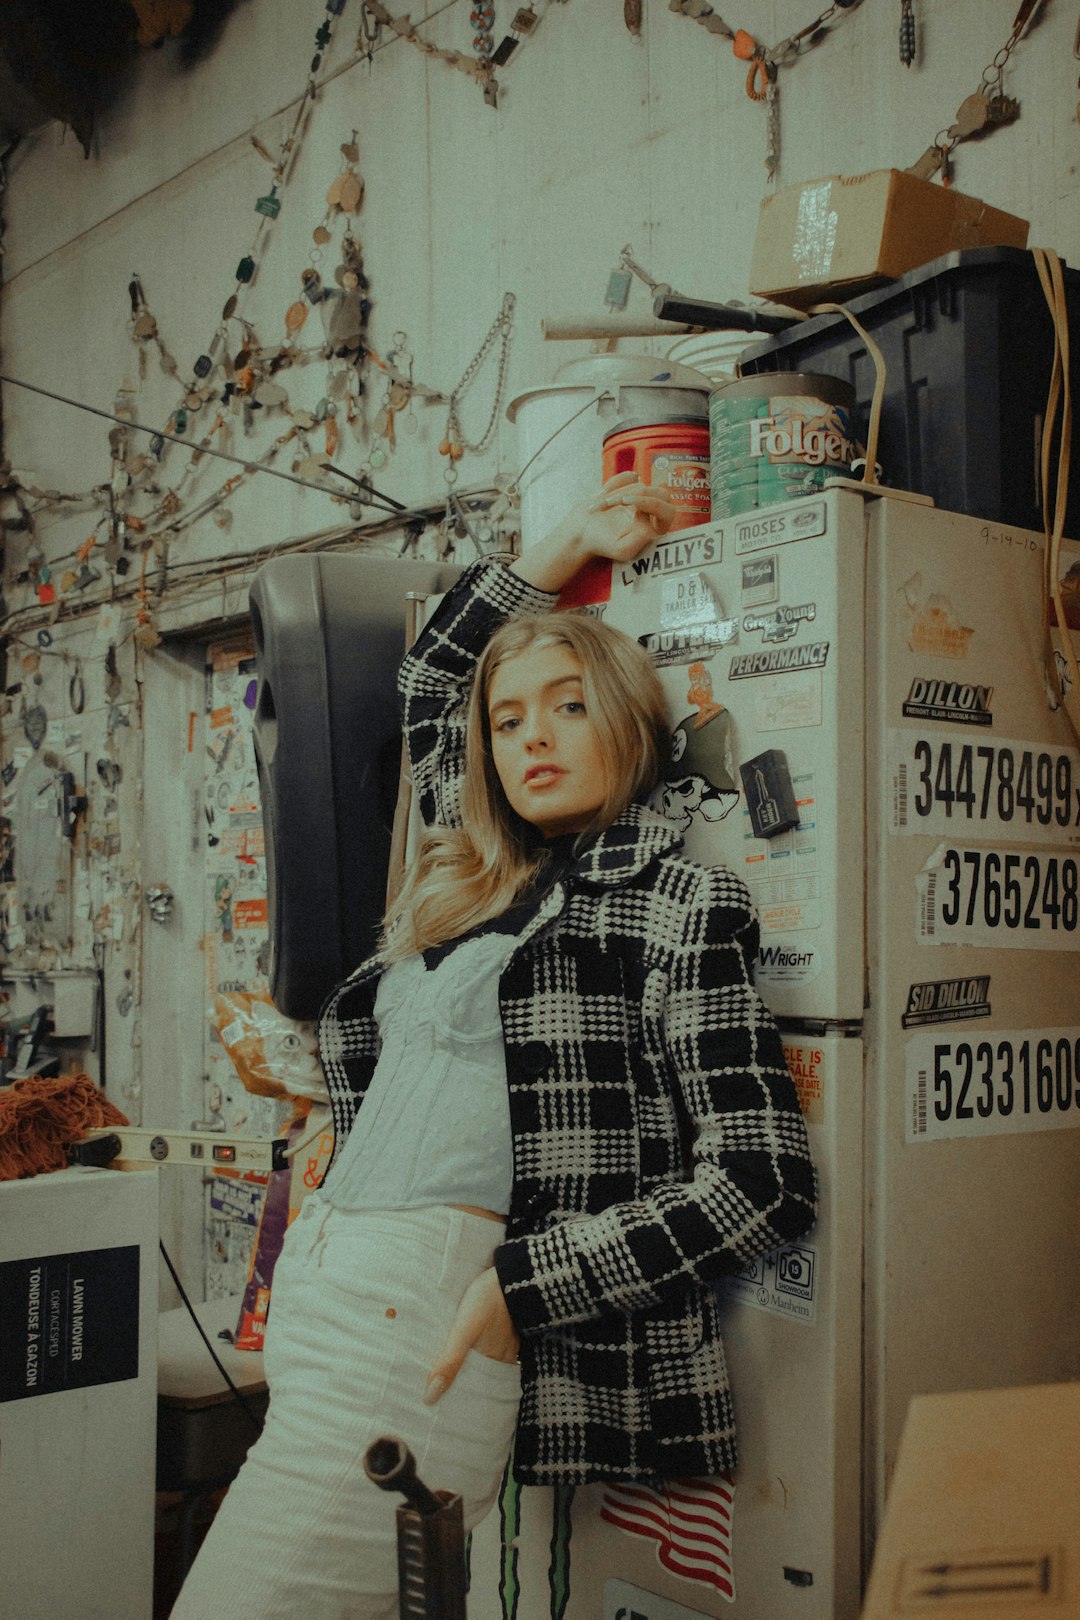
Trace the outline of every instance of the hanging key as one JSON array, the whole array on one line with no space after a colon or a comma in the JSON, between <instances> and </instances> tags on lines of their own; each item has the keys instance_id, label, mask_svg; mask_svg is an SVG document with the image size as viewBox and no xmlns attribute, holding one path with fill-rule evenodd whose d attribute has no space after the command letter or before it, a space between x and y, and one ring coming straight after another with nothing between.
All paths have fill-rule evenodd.
<instances>
[{"instance_id":1,"label":"hanging key","mask_svg":"<svg viewBox=\"0 0 1080 1620\"><path fill-rule=\"evenodd\" d=\"M1018 118L1020 111L1020 103L1014 98L999 93L990 97L988 103L988 118L990 123L995 126L1011 123Z\"/></svg>"},{"instance_id":2,"label":"hanging key","mask_svg":"<svg viewBox=\"0 0 1080 1620\"><path fill-rule=\"evenodd\" d=\"M983 131L990 117L990 100L983 92L977 92L966 97L959 107L954 124L948 129L947 134L951 142L970 138Z\"/></svg>"},{"instance_id":3,"label":"hanging key","mask_svg":"<svg viewBox=\"0 0 1080 1620\"><path fill-rule=\"evenodd\" d=\"M923 180L931 180L942 167L942 148L935 144L927 148L923 155L916 162L905 171Z\"/></svg>"}]
</instances>

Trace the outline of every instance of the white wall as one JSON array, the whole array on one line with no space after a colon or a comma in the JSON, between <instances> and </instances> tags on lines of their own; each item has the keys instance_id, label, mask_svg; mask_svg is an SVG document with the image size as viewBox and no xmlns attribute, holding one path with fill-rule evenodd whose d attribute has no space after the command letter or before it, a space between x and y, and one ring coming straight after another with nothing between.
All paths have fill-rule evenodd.
<instances>
[{"instance_id":1,"label":"white wall","mask_svg":"<svg viewBox=\"0 0 1080 1620\"><path fill-rule=\"evenodd\" d=\"M356 129L367 196L356 222L374 300L368 339L380 355L405 331L417 381L448 395L461 378L509 291L517 298L503 401L552 379L558 366L590 345L544 343L540 321L573 315L603 317L606 281L625 243L654 277L704 299L745 299L758 206L765 193L765 109L748 101L730 45L658 0L647 0L642 38L630 38L616 0L533 0L541 22L501 72L498 109L486 106L475 81L385 30L370 62L356 53L359 5L349 0L319 71L320 86L252 286L240 291L239 311L266 345L280 341L346 141ZM249 0L234 10L212 55L185 72L174 46L143 54L131 90L101 119L90 159L54 124L24 141L10 158L0 330L5 374L107 410L127 386L136 420L161 427L183 394L150 351L143 380L130 334L127 283L136 271L183 380L211 340L259 221L252 207L270 181L252 134L275 154L294 117L324 10L318 0ZM205 867L189 844L198 783L180 738L201 684L197 651L136 652L130 638L140 550L123 579L102 575L83 595L68 590L57 621L24 581L28 535L13 529L6 538L8 685L32 680L21 663L49 628L36 695L50 713L50 741L84 754L90 811L78 853L90 902L69 951L11 955L8 972L92 963L94 939L104 942L109 1032L109 1090L136 1121L182 1125L198 1085L201 969L197 957ZM915 0L920 57L909 71L897 59L897 0L876 0L839 18L820 46L781 69L781 183L913 163L951 118L1009 34L1018 0ZM1075 7L1044 0L1039 21L1008 63L1004 88L1022 104L1020 121L956 152L957 187L1031 220L1031 239L1080 264ZM213 629L244 615L246 566L275 544L351 527L360 513L323 493L257 475L233 495L229 528L208 516L169 542L170 584L152 603L161 630ZM24 485L89 498L38 511L37 538L58 582L107 506L110 422L3 384L4 455ZM417 404L418 431L402 434L375 484L408 507L437 509L444 498L446 404ZM110 751L99 611L115 585L122 607L119 701L130 719L111 747L126 776L112 811L94 763ZM817 0L743 0L723 12L768 45L814 19ZM156 474L160 493L183 481L183 514L239 469L205 459L197 469L173 446ZM411 6L425 38L446 49L471 50L470 0ZM459 463L460 486L480 489L520 468L521 449L504 415L489 453ZM384 384L371 365L358 437L345 428L337 463L357 475L369 451ZM216 444L242 457L260 457L289 420L275 409L246 438L238 417ZM328 365L319 357L280 375L293 407L313 409L326 390ZM146 924L142 886L171 881L182 921L170 935ZM465 433L479 434L495 399L494 356L462 399ZM5 762L18 761L22 692L10 700L2 728ZM66 695L76 666L86 677L87 709L76 725ZM195 1208L190 1193L166 1213L174 1246ZM145 491L122 499L133 514L150 514L159 498ZM668 339L623 341L619 352L664 352ZM650 316L649 296L635 281L628 314ZM212 419L212 402L191 418L193 442ZM140 992L130 1015L117 1011L125 983ZM499 0L496 40L517 8ZM288 445L274 463L286 469L305 451ZM401 537L382 532L369 544L396 551ZM329 280L341 225L321 264ZM115 818L118 848L100 843ZM315 341L312 313L299 341ZM214 566L236 554L233 574Z\"/></svg>"},{"instance_id":2,"label":"white wall","mask_svg":"<svg viewBox=\"0 0 1080 1620\"><path fill-rule=\"evenodd\" d=\"M338 20L288 175L280 219L266 231L255 283L239 290L238 311L265 346L284 340L284 311L297 298L343 142L356 130L367 197L353 226L363 245L373 304L368 340L381 355L405 332L416 381L447 396L461 378L509 291L517 300L502 405L590 345L544 342L540 322L572 315L603 318L606 280L625 243L653 276L706 299L745 299L758 204L765 194L765 108L749 101L729 42L653 0L639 39L628 35L619 6L592 0L537 0L538 26L500 73L499 107L486 106L476 81L384 29L371 61L356 52L359 7L352 1ZM173 46L144 53L128 93L100 121L91 159L55 124L22 141L9 162L2 320L4 374L108 410L127 387L135 420L160 427L181 401L195 356L208 348L260 221L252 205L269 188L269 168L249 137L276 153L295 119L323 9L317 0L261 0L236 7L212 55L188 72ZM102 577L83 592L67 589L58 621L24 578L29 536L8 533L5 568L10 688L43 627L55 638L42 657L40 688L56 737L86 751L91 834L106 811L93 763L107 743L100 605L114 590L120 602L121 700L133 722L111 745L126 762L117 852L84 846L107 911L94 902L59 965L89 962L94 938L105 939L110 1000L144 981L141 893L157 834L143 823L141 776L160 751L160 738L142 737L145 693L155 702L169 688L132 644L134 587L145 559L151 591L167 540L169 583L150 600L160 629L215 625L243 615L248 564L277 543L349 530L362 509L265 475L249 477L222 508L190 525L186 515L239 469L169 445L149 489L121 493L120 506L146 522L120 579L93 553ZM781 72L781 182L911 163L944 127L1011 30L1015 0L917 0L919 62L909 71L898 62L896 4L861 4ZM1005 87L1023 106L1019 123L958 148L954 175L960 188L1031 219L1031 239L1080 262L1074 14L1058 0L1047 0L1007 67ZM58 583L107 507L110 422L5 383L4 452L23 485L84 499L37 506L36 539ZM374 482L406 507L438 509L444 498L446 404L416 403L417 431L402 432ZM142 997L129 1020L111 1019L109 1088L137 1119L146 1054L166 1031L141 1028L153 1002ZM143 379L130 332L127 284L137 271L180 377L166 377L151 346ZM482 488L518 470L522 451L504 413L490 451L458 463L461 488ZM337 464L357 475L370 452L385 381L373 364L355 433L345 426ZM744 0L736 20L768 44L813 18L789 0ZM248 436L234 411L214 445L258 459L290 424L281 408L261 412ZM471 50L467 0L424 7L423 36L444 49ZM292 408L314 409L334 369L319 354L280 374ZM494 352L461 401L466 436L479 436L495 400ZM87 716L73 732L65 697L76 657L87 678ZM6 760L23 741L18 718L27 685L4 722ZM154 509L179 486L179 534ZM323 440L283 448L273 464L285 470ZM627 314L650 317L649 294L635 281ZM668 339L624 340L620 351L664 352ZM192 443L213 421L213 400L190 418ZM339 221L320 268L330 283L342 231ZM175 816L186 827L191 813L177 776ZM504 33L514 9L500 2L495 35ZM401 538L382 532L368 543L396 550ZM225 346L235 354L242 328L232 321ZM129 456L147 448L147 436L131 432ZM163 814L161 782L155 777L154 825ZM298 341L318 341L313 311Z\"/></svg>"}]
</instances>

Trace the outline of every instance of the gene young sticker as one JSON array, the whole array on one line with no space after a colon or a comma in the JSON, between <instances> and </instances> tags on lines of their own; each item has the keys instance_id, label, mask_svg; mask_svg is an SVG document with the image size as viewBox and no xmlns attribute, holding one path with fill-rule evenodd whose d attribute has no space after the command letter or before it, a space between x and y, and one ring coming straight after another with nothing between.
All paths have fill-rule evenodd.
<instances>
[{"instance_id":1,"label":"gene young sticker","mask_svg":"<svg viewBox=\"0 0 1080 1620\"><path fill-rule=\"evenodd\" d=\"M1043 1030L1001 1030L945 1036L943 1032L923 1033L909 1039L906 1050L907 1118L907 1143L962 1137L1067 1129L1080 1127L1080 1027Z\"/></svg>"},{"instance_id":2,"label":"gene young sticker","mask_svg":"<svg viewBox=\"0 0 1080 1620\"><path fill-rule=\"evenodd\" d=\"M892 729L889 734L890 830L897 833L993 839L1009 842L1063 844L1080 844L1080 755L1074 750L1003 739L979 743L967 732L925 734L915 731Z\"/></svg>"}]
</instances>

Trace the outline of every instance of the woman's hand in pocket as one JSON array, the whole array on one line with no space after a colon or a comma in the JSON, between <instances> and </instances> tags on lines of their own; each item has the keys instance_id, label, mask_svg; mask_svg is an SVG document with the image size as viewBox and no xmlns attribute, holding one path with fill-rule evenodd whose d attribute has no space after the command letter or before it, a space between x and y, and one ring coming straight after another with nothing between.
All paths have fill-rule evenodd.
<instances>
[{"instance_id":1,"label":"woman's hand in pocket","mask_svg":"<svg viewBox=\"0 0 1080 1620\"><path fill-rule=\"evenodd\" d=\"M424 1397L425 1404L432 1404L442 1396L454 1381L470 1348L490 1359L512 1364L518 1360L519 1338L507 1308L495 1268L490 1267L473 1280L463 1296L441 1355L431 1371Z\"/></svg>"}]
</instances>

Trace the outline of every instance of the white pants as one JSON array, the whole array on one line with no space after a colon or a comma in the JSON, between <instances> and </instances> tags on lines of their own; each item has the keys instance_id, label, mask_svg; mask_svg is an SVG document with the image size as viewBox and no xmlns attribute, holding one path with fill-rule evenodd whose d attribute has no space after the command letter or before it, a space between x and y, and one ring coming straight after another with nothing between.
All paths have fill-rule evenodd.
<instances>
[{"instance_id":1,"label":"white pants","mask_svg":"<svg viewBox=\"0 0 1080 1620\"><path fill-rule=\"evenodd\" d=\"M362 1462L369 1444L380 1435L397 1436L414 1452L418 1475L428 1487L461 1493L467 1531L483 1517L495 1499L512 1441L520 1395L519 1368L470 1352L451 1388L432 1407L422 1404L423 1392L466 1286L487 1266L504 1229L499 1223L447 1207L371 1214L335 1210L313 1193L290 1228L274 1273L264 1357L271 1398L264 1429L225 1498L172 1612L172 1620L393 1620L399 1613L395 1510L403 1498L368 1481Z\"/></svg>"}]
</instances>

